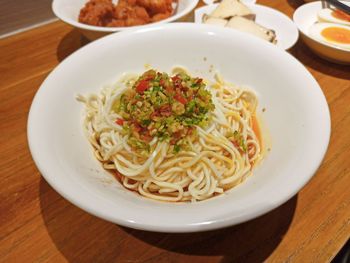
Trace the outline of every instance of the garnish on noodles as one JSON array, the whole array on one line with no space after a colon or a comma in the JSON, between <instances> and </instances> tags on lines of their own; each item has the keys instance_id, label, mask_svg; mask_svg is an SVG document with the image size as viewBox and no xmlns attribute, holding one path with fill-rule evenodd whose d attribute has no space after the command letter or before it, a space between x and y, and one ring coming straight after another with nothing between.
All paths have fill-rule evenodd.
<instances>
[{"instance_id":1,"label":"garnish on noodles","mask_svg":"<svg viewBox=\"0 0 350 263\"><path fill-rule=\"evenodd\" d=\"M161 141L165 141L169 143L174 152L178 152L187 145L187 140L196 133L195 126L205 127L209 121L208 113L213 111L215 107L212 101L210 92L205 89L206 86L201 78L192 78L185 73L178 74L171 77L167 74L149 70L139 77L133 86L119 97L111 108L122 117L116 119L116 124L123 126L123 133L129 136L128 143L136 151L145 149L147 155L150 150L149 142L156 137Z\"/></svg>"},{"instance_id":2,"label":"garnish on noodles","mask_svg":"<svg viewBox=\"0 0 350 263\"><path fill-rule=\"evenodd\" d=\"M148 198L162 201L177 202L205 200L223 193L244 181L254 167L263 157L262 139L256 117L257 97L253 91L226 82L217 75L215 82L211 83L199 77L192 77L185 70L177 68L173 74L149 70L140 75L126 75L116 85L103 88L100 94L93 94L86 97L79 95L77 99L85 104L84 129L90 142L93 146L95 155L105 168L115 174L123 186Z\"/></svg>"}]
</instances>

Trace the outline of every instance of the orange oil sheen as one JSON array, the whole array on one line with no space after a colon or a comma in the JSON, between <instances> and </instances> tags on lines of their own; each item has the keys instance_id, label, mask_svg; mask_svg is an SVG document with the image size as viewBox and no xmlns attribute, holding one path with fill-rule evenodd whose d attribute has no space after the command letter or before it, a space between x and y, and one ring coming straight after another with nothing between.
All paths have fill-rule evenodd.
<instances>
[{"instance_id":1,"label":"orange oil sheen","mask_svg":"<svg viewBox=\"0 0 350 263\"><path fill-rule=\"evenodd\" d=\"M335 27L329 27L322 30L321 35L329 41L344 44L350 44L350 30L348 29L343 28L334 26Z\"/></svg>"}]
</instances>

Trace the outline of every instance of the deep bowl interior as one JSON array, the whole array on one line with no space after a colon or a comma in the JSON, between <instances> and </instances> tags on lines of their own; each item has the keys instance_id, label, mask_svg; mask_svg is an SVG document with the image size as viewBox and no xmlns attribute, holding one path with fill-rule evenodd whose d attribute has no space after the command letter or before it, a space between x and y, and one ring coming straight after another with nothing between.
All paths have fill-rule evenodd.
<instances>
[{"instance_id":1,"label":"deep bowl interior","mask_svg":"<svg viewBox=\"0 0 350 263\"><path fill-rule=\"evenodd\" d=\"M208 230L235 224L254 218L276 207L295 195L312 176L318 167L326 151L330 133L330 118L327 103L322 92L317 83L304 66L286 52L281 50L270 44L249 35L228 29L195 24L185 24L177 23L110 35L83 47L65 60L49 75L37 92L30 111L28 125L28 139L33 158L42 174L52 187L72 203L97 216L122 225L140 229L168 232L184 232ZM264 161L245 182L223 195L203 202L174 204L148 200L126 190L107 172L102 169L98 161L93 157L92 150L82 131L82 118L83 106L74 99L77 94L97 93L102 86L114 83L123 72L143 72L145 63L161 71L170 71L172 67L180 65L185 67L194 75L213 79L213 68L227 80L237 84L248 86L257 92L260 104L259 111L266 109L261 115L271 139L271 150Z\"/></svg>"}]
</instances>

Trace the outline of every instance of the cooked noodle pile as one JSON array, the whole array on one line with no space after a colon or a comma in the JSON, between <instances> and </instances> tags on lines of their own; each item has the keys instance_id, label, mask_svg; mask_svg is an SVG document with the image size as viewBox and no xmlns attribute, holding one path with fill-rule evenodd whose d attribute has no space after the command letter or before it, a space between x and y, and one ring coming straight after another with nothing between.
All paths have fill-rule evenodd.
<instances>
[{"instance_id":1,"label":"cooked noodle pile","mask_svg":"<svg viewBox=\"0 0 350 263\"><path fill-rule=\"evenodd\" d=\"M243 181L251 172L253 167L262 158L261 141L255 117L257 98L253 92L225 82L217 75L215 83L207 84L205 88L211 95L211 102L214 107L202 114L206 118L204 123L186 126L187 133L176 140L170 138L178 133L170 134L163 138L154 133L152 137L141 140L138 134L134 135L140 140L141 144L134 143L133 131L128 130L131 122L120 122L126 118L120 112L120 107L116 110L116 104L120 103L122 95L140 82L137 75L126 75L114 87L105 87L99 95L78 96L78 100L85 104L85 110L84 129L90 142L93 146L96 158L102 163L104 168L114 173L121 182L125 188L135 191L143 196L157 200L175 202L204 200L225 192ZM148 122L149 127L153 125ZM130 121L133 116L129 116ZM194 79L199 83L198 79Z\"/></svg>"}]
</instances>

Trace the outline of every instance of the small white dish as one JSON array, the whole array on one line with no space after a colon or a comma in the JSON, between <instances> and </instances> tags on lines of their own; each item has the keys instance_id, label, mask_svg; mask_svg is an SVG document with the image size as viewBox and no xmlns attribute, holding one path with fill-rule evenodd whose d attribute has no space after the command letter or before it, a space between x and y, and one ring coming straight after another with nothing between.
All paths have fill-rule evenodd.
<instances>
[{"instance_id":1,"label":"small white dish","mask_svg":"<svg viewBox=\"0 0 350 263\"><path fill-rule=\"evenodd\" d=\"M272 29L276 32L277 40L278 41L276 45L281 48L287 50L294 46L298 39L299 35L297 28L291 19L284 14L276 10L262 5L254 4L246 4L256 15L256 22L261 25L267 28ZM211 4L213 5L204 6L195 10L195 23L202 23L202 18L204 14L209 15L219 4Z\"/></svg>"},{"instance_id":2,"label":"small white dish","mask_svg":"<svg viewBox=\"0 0 350 263\"><path fill-rule=\"evenodd\" d=\"M241 0L242 3L247 4L252 4L256 3L256 0ZM215 3L217 1L213 0L203 0L203 1L206 5L210 5Z\"/></svg>"},{"instance_id":3,"label":"small white dish","mask_svg":"<svg viewBox=\"0 0 350 263\"><path fill-rule=\"evenodd\" d=\"M42 84L34 98L29 114L28 125L28 141L33 158L42 175L55 190L68 200L85 211L109 221L132 228L162 232L190 232L210 230L237 224L257 217L277 207L295 195L313 176L320 164L327 149L330 133L330 117L327 102L317 82L303 65L288 53L258 38L230 29L191 23L173 23L140 29L125 31L102 38L83 47L61 62L49 75ZM76 94L97 93L104 85L113 83L124 73L130 72L139 73L143 72L145 63L159 70L169 72L175 66L184 66L194 75L213 80L213 67L229 82L249 87L257 92L259 100L259 112L264 111L262 118L271 138L271 151L246 181L224 194L205 201L194 203L165 203L144 198L122 187L112 175L103 169L100 163L95 159L92 148L83 131L83 105L76 100Z\"/></svg>"},{"instance_id":4,"label":"small white dish","mask_svg":"<svg viewBox=\"0 0 350 263\"><path fill-rule=\"evenodd\" d=\"M322 5L321 1L317 1L301 5L294 13L293 18L294 22L301 33L301 37L307 46L315 53L321 57L332 62L343 64L350 64L350 50L332 45L322 41L322 42L315 38L309 35L309 31L310 27L314 24L318 22L317 13L322 9ZM350 6L350 1L341 1L341 2Z\"/></svg>"},{"instance_id":5,"label":"small white dish","mask_svg":"<svg viewBox=\"0 0 350 263\"><path fill-rule=\"evenodd\" d=\"M145 28L159 24L167 23L177 21L179 20L192 11L197 5L199 0L182 0L178 3L175 14L170 17L161 21L145 25L140 26L126 27L102 27L89 25L81 23L78 20L79 15L80 11L88 0L53 0L52 5L52 9L55 15L61 20L70 25L79 29L88 39L93 40L114 32L117 32L131 29L140 28Z\"/></svg>"}]
</instances>

